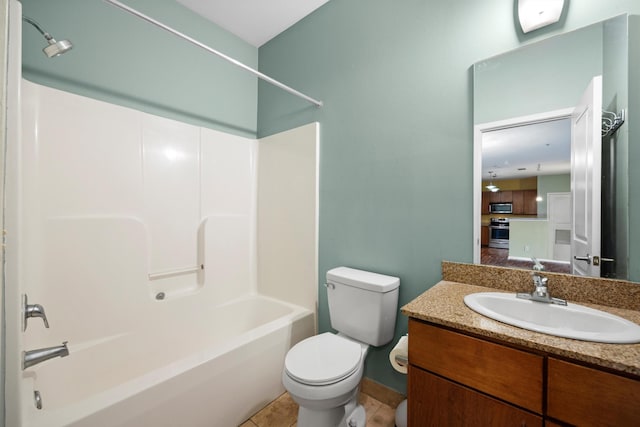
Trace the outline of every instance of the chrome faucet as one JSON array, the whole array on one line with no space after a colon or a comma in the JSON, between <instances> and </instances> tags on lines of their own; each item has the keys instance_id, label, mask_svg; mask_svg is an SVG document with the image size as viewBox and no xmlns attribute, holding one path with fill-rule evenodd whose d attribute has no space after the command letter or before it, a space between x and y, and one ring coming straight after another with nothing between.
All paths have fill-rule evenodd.
<instances>
[{"instance_id":1,"label":"chrome faucet","mask_svg":"<svg viewBox=\"0 0 640 427\"><path fill-rule=\"evenodd\" d=\"M69 351L67 347L67 340L59 346L45 348L28 351L23 351L23 361L22 368L23 370L30 367L55 357L65 357L69 355Z\"/></svg>"},{"instance_id":2,"label":"chrome faucet","mask_svg":"<svg viewBox=\"0 0 640 427\"><path fill-rule=\"evenodd\" d=\"M534 270L531 274L533 279L533 283L535 287L534 291L530 293L516 293L517 298L526 299L534 301L562 305L567 306L567 300L551 297L547 289L548 278L544 276L540 273L544 270L544 266L534 257L533 258L534 263L533 270Z\"/></svg>"},{"instance_id":3,"label":"chrome faucet","mask_svg":"<svg viewBox=\"0 0 640 427\"><path fill-rule=\"evenodd\" d=\"M22 299L23 311L23 332L26 331L28 319L34 317L43 319L44 326L49 329L49 325L43 306L39 304L28 304L27 294L24 294Z\"/></svg>"}]
</instances>

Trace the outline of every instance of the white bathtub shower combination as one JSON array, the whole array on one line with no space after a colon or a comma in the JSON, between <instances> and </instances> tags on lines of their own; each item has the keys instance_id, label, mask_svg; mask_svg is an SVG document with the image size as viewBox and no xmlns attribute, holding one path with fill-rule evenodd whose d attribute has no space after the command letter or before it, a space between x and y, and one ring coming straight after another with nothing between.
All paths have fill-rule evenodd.
<instances>
[{"instance_id":1,"label":"white bathtub shower combination","mask_svg":"<svg viewBox=\"0 0 640 427\"><path fill-rule=\"evenodd\" d=\"M280 378L284 358L290 346L315 332L317 233L317 123L258 141L177 122L22 81L22 133L19 144L10 144L8 156L16 162L8 170L10 209L6 219L16 238L8 240L8 299L18 303L21 294L44 307L51 328L45 329L40 318L30 318L25 332L6 334L20 352L7 352L7 418L17 426L236 426L283 391ZM21 370L21 351L58 345L67 340L70 354ZM19 309L6 326L20 328ZM42 409L35 409L34 391L41 393Z\"/></svg>"},{"instance_id":2,"label":"white bathtub shower combination","mask_svg":"<svg viewBox=\"0 0 640 427\"><path fill-rule=\"evenodd\" d=\"M280 371L287 349L293 344L313 332L313 316L303 308L260 296L249 297L204 311L201 306L168 307L161 320L142 329L75 345L70 341L70 357L45 363L26 374L23 396L27 405L24 426L178 426L236 426L281 393ZM38 411L33 407L33 389L42 393L43 409Z\"/></svg>"}]
</instances>

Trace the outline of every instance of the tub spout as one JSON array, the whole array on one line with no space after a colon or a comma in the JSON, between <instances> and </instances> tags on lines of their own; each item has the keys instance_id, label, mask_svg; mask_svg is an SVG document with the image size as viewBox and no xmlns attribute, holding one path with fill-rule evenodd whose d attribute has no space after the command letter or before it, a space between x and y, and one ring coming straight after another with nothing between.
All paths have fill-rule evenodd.
<instances>
[{"instance_id":1,"label":"tub spout","mask_svg":"<svg viewBox=\"0 0 640 427\"><path fill-rule=\"evenodd\" d=\"M30 367L55 357L65 357L69 355L69 351L67 347L67 340L59 346L45 348L28 351L23 352L23 370Z\"/></svg>"}]
</instances>

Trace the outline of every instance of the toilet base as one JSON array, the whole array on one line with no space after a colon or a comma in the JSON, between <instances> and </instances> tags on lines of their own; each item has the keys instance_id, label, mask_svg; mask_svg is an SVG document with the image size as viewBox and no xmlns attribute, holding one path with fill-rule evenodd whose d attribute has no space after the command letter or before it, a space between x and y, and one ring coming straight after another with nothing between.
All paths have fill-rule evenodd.
<instances>
[{"instance_id":1,"label":"toilet base","mask_svg":"<svg viewBox=\"0 0 640 427\"><path fill-rule=\"evenodd\" d=\"M307 427L326 427L333 426L338 427L341 421L344 417L345 412L344 407L340 407L320 410L317 410L301 407L300 406L298 414L297 425Z\"/></svg>"},{"instance_id":2,"label":"toilet base","mask_svg":"<svg viewBox=\"0 0 640 427\"><path fill-rule=\"evenodd\" d=\"M356 389L354 396L344 405L333 408L315 409L311 409L307 407L299 406L297 425L303 427L366 427L366 415L364 407L356 402L358 394Z\"/></svg>"},{"instance_id":3,"label":"toilet base","mask_svg":"<svg viewBox=\"0 0 640 427\"><path fill-rule=\"evenodd\" d=\"M341 425L343 425L346 427L366 427L366 412L364 406L360 405L356 405L358 406L350 413L352 414L347 415L344 421Z\"/></svg>"}]
</instances>

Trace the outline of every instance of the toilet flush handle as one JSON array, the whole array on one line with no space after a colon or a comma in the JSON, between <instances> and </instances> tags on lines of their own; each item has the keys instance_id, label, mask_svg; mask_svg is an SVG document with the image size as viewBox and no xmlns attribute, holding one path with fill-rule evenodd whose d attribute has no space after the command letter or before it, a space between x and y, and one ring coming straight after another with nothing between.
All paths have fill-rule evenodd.
<instances>
[{"instance_id":1,"label":"toilet flush handle","mask_svg":"<svg viewBox=\"0 0 640 427\"><path fill-rule=\"evenodd\" d=\"M331 283L325 283L325 287L326 287L330 289L335 289L335 285Z\"/></svg>"}]
</instances>

